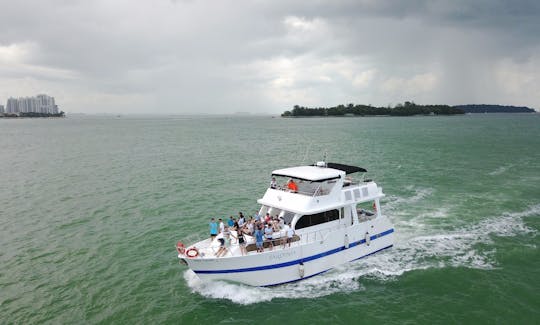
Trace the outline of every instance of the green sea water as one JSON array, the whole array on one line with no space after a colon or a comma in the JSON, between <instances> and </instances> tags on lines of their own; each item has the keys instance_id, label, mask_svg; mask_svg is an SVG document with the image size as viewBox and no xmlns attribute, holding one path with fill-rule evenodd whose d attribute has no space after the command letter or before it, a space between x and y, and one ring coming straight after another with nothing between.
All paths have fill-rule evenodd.
<instances>
[{"instance_id":1,"label":"green sea water","mask_svg":"<svg viewBox=\"0 0 540 325\"><path fill-rule=\"evenodd\" d=\"M264 117L81 117L77 118L0 120L0 324L158 324L197 324L201 323L264 324L418 324L466 323L533 324L540 321L540 261L538 232L540 228L540 114L484 114L444 117L396 117L287 119ZM328 161L363 166L386 194L382 210L395 224L396 242L393 248L301 282L270 288L257 288L222 282L204 283L177 261L174 245L179 238L188 243L207 236L208 218L254 212L268 184L271 170L314 162L326 156Z\"/></svg>"}]
</instances>

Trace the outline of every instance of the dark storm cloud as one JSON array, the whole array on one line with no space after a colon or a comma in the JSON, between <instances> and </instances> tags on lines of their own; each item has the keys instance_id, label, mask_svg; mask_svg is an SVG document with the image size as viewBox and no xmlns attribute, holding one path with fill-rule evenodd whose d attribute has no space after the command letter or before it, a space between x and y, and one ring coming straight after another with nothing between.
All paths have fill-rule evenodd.
<instances>
[{"instance_id":1,"label":"dark storm cloud","mask_svg":"<svg viewBox=\"0 0 540 325\"><path fill-rule=\"evenodd\" d=\"M295 104L328 105L352 101L376 104L384 104L411 99L419 101L458 103L484 101L539 106L533 94L538 91L540 16L539 1L417 1L273 1L265 2L221 1L154 1L140 2L118 1L22 1L3 4L0 16L0 102L10 95L30 95L38 91L45 91L57 96L74 111L93 111L99 102L100 111L178 113L204 111L219 113L239 111L280 112Z\"/></svg>"}]
</instances>

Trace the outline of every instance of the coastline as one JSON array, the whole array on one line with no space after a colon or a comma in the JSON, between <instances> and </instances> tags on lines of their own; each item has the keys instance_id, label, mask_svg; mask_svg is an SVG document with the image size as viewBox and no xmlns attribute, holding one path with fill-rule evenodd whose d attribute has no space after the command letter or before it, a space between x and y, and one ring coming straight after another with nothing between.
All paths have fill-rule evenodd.
<instances>
[{"instance_id":1,"label":"coastline","mask_svg":"<svg viewBox=\"0 0 540 325\"><path fill-rule=\"evenodd\" d=\"M41 113L18 113L20 114L4 113L0 114L0 118L15 119L36 118L65 118L65 114L62 110L61 112L57 114ZM21 114L23 115L18 115Z\"/></svg>"}]
</instances>

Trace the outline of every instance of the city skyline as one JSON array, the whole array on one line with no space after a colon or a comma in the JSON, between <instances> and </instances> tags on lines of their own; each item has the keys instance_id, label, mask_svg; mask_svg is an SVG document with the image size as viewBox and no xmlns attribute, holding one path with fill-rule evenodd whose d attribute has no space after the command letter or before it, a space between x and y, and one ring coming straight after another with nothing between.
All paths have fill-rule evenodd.
<instances>
[{"instance_id":1,"label":"city skyline","mask_svg":"<svg viewBox=\"0 0 540 325\"><path fill-rule=\"evenodd\" d=\"M280 1L262 2L240 1L200 1L168 0L148 2L108 1L73 2L47 0L26 2L5 2L0 13L0 99L38 93L53 93L67 113L224 114L239 112L278 114L295 106L324 107L350 103L383 106L410 101L420 104L492 104L540 107L540 2L520 0L511 2L499 0L415 1L373 0L348 1Z\"/></svg>"},{"instance_id":2,"label":"city skyline","mask_svg":"<svg viewBox=\"0 0 540 325\"><path fill-rule=\"evenodd\" d=\"M32 97L9 97L6 102L6 106L0 105L3 109L0 113L12 114L23 113L37 113L54 114L58 114L58 107L55 102L55 98L44 94L39 94Z\"/></svg>"}]
</instances>

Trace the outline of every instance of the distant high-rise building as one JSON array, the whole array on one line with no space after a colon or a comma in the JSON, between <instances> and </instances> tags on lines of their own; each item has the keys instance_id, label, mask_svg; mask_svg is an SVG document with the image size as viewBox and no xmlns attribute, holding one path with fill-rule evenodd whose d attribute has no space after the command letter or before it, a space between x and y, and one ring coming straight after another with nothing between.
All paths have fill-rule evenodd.
<instances>
[{"instance_id":1,"label":"distant high-rise building","mask_svg":"<svg viewBox=\"0 0 540 325\"><path fill-rule=\"evenodd\" d=\"M55 104L55 98L44 94L40 94L36 96L36 97L39 104L39 111L42 113L47 113L52 114L57 113L57 108Z\"/></svg>"},{"instance_id":2,"label":"distant high-rise building","mask_svg":"<svg viewBox=\"0 0 540 325\"><path fill-rule=\"evenodd\" d=\"M2 105L0 105L0 113L5 113L4 106Z\"/></svg>"},{"instance_id":3,"label":"distant high-rise building","mask_svg":"<svg viewBox=\"0 0 540 325\"><path fill-rule=\"evenodd\" d=\"M14 98L10 97L11 98L8 98L6 106L6 113L18 113L19 111L18 104L18 100Z\"/></svg>"},{"instance_id":4,"label":"distant high-rise building","mask_svg":"<svg viewBox=\"0 0 540 325\"><path fill-rule=\"evenodd\" d=\"M17 99L18 103L18 108L19 112L20 112L24 113L29 112L28 107L28 97L25 98L21 97L20 97Z\"/></svg>"},{"instance_id":5,"label":"distant high-rise building","mask_svg":"<svg viewBox=\"0 0 540 325\"><path fill-rule=\"evenodd\" d=\"M55 103L54 97L49 96L45 94L40 94L34 97L20 97L16 99L12 97L8 98L5 111L7 113L27 113L32 112L39 113L58 114L58 107Z\"/></svg>"}]
</instances>

